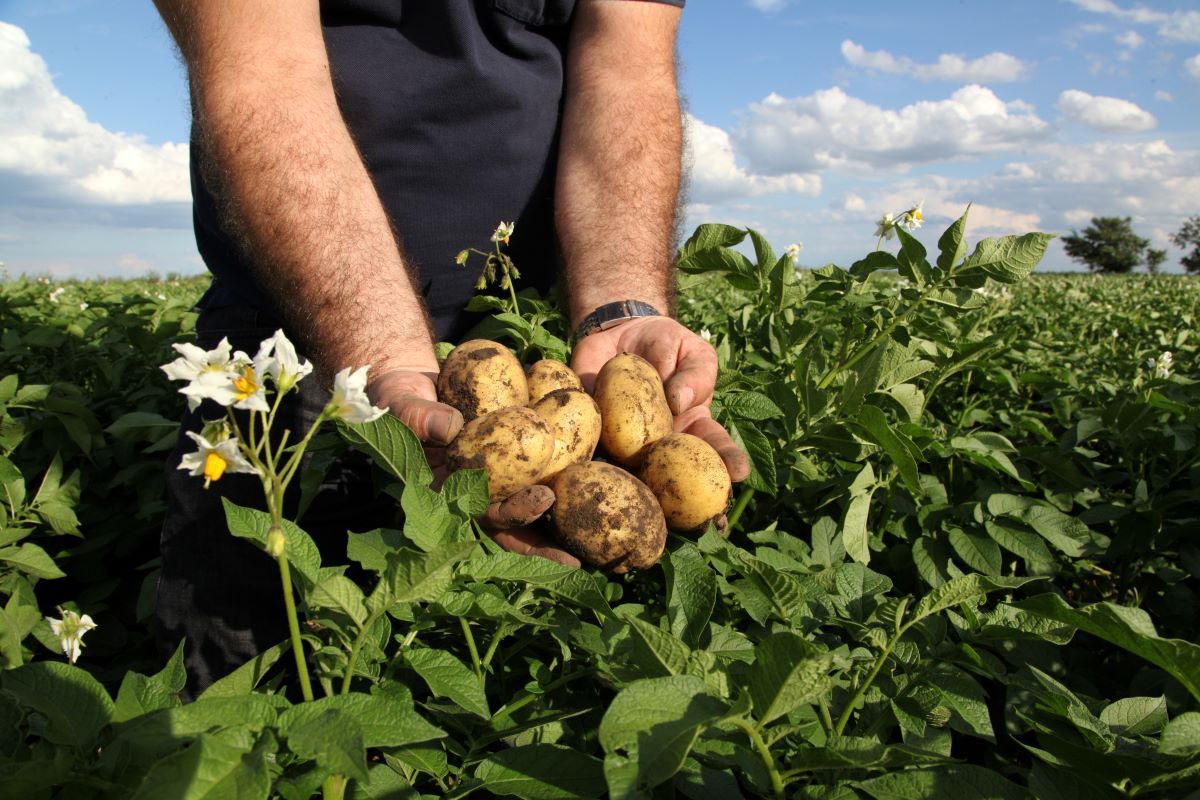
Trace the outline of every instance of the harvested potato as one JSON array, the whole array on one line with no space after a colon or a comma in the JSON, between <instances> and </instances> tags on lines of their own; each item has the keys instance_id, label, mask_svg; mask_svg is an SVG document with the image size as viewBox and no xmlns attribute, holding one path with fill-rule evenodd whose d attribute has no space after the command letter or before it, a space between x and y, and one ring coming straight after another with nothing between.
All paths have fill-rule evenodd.
<instances>
[{"instance_id":1,"label":"harvested potato","mask_svg":"<svg viewBox=\"0 0 1200 800\"><path fill-rule=\"evenodd\" d=\"M732 485L727 469L717 452L703 439L687 433L673 433L662 438L648 450L640 472L640 477L658 499L670 528L686 532L701 530L727 510L732 496Z\"/></svg>"},{"instance_id":2,"label":"harvested potato","mask_svg":"<svg viewBox=\"0 0 1200 800\"><path fill-rule=\"evenodd\" d=\"M558 389L573 389L582 390L583 386L579 377L564 363L550 359L542 359L529 366L526 371L526 377L528 388L528 405L534 406L549 393Z\"/></svg>"},{"instance_id":3,"label":"harvested potato","mask_svg":"<svg viewBox=\"0 0 1200 800\"><path fill-rule=\"evenodd\" d=\"M637 355L624 353L612 358L602 367L596 379L593 393L602 414L601 445L614 460L625 466L637 466L649 446L673 431L673 418L660 377L652 365Z\"/></svg>"},{"instance_id":4,"label":"harvested potato","mask_svg":"<svg viewBox=\"0 0 1200 800\"><path fill-rule=\"evenodd\" d=\"M551 513L561 545L588 565L617 572L651 567L661 556L665 545L666 526L662 511L650 489L630 473L612 464L593 461L569 466L559 473L551 485L557 499Z\"/></svg>"},{"instance_id":5,"label":"harvested potato","mask_svg":"<svg viewBox=\"0 0 1200 800\"><path fill-rule=\"evenodd\" d=\"M535 484L553 455L554 449L554 438L547 424L531 409L521 406L501 409L475 418L465 425L446 451L446 463L450 471L474 468L487 470L490 497L492 502L503 500L522 488Z\"/></svg>"},{"instance_id":6,"label":"harvested potato","mask_svg":"<svg viewBox=\"0 0 1200 800\"><path fill-rule=\"evenodd\" d=\"M581 389L564 388L553 390L533 406L533 411L547 423L554 438L554 453L538 482L547 483L563 469L571 464L587 462L592 458L599 439L601 427L601 415L596 402Z\"/></svg>"},{"instance_id":7,"label":"harvested potato","mask_svg":"<svg viewBox=\"0 0 1200 800\"><path fill-rule=\"evenodd\" d=\"M505 346L488 340L469 340L457 346L449 353L439 373L437 391L440 400L458 409L467 422L496 410L527 404L528 390L524 372L519 361Z\"/></svg>"}]
</instances>

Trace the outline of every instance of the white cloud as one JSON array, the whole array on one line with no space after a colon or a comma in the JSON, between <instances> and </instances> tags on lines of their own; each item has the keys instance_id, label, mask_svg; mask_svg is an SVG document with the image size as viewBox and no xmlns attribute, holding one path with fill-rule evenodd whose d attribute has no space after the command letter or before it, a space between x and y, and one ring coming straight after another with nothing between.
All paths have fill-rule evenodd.
<instances>
[{"instance_id":1,"label":"white cloud","mask_svg":"<svg viewBox=\"0 0 1200 800\"><path fill-rule=\"evenodd\" d=\"M691 193L698 203L709 203L716 199L730 199L781 193L793 193L816 196L821 190L821 178L814 174L789 173L774 175L751 174L737 164L734 148L728 133L718 127L710 125L690 115L685 116L687 150L685 158L689 168Z\"/></svg>"},{"instance_id":2,"label":"white cloud","mask_svg":"<svg viewBox=\"0 0 1200 800\"><path fill-rule=\"evenodd\" d=\"M1109 15L1131 23L1157 26L1157 33L1167 40L1190 42L1200 42L1200 11L1186 10L1161 11L1138 5L1128 9L1110 0L1070 0L1077 6L1087 11Z\"/></svg>"},{"instance_id":3,"label":"white cloud","mask_svg":"<svg viewBox=\"0 0 1200 800\"><path fill-rule=\"evenodd\" d=\"M965 83L989 83L1015 81L1027 76L1029 69L1020 59L1003 52L994 52L970 61L958 54L942 54L934 64L919 64L907 57L896 57L886 50L868 51L861 45L846 39L841 45L842 56L852 65L889 74L906 75L925 81L949 81Z\"/></svg>"},{"instance_id":4,"label":"white cloud","mask_svg":"<svg viewBox=\"0 0 1200 800\"><path fill-rule=\"evenodd\" d=\"M1115 41L1121 46L1130 50L1135 50L1145 43L1145 38L1135 31L1130 30L1115 37Z\"/></svg>"},{"instance_id":5,"label":"white cloud","mask_svg":"<svg viewBox=\"0 0 1200 800\"><path fill-rule=\"evenodd\" d=\"M1184 66L1189 75L1196 80L1200 80L1200 53L1184 61Z\"/></svg>"},{"instance_id":6,"label":"white cloud","mask_svg":"<svg viewBox=\"0 0 1200 800\"><path fill-rule=\"evenodd\" d=\"M1171 93L1164 90L1157 90L1154 95L1156 100L1163 102L1173 102L1174 97Z\"/></svg>"},{"instance_id":7,"label":"white cloud","mask_svg":"<svg viewBox=\"0 0 1200 800\"><path fill-rule=\"evenodd\" d=\"M22 179L11 183L27 186L34 194L79 203L118 206L159 203L187 203L190 199L187 144L170 143L156 146L147 143L143 137L112 132L89 120L83 109L58 91L43 59L31 50L31 42L21 28L0 21L0 176L18 176Z\"/></svg>"},{"instance_id":8,"label":"white cloud","mask_svg":"<svg viewBox=\"0 0 1200 800\"><path fill-rule=\"evenodd\" d=\"M1006 103L985 87L971 85L959 89L945 100L920 101L896 110L886 109L851 96L839 88L822 89L809 96L789 99L773 94L749 107L740 126L733 133L733 142L752 170L770 175L811 172L824 169L872 170L884 167L903 169L917 163L944 162L965 156L1001 152L1044 140L1052 130L1050 124L1037 117L1025 103Z\"/></svg>"},{"instance_id":9,"label":"white cloud","mask_svg":"<svg viewBox=\"0 0 1200 800\"><path fill-rule=\"evenodd\" d=\"M769 12L780 10L787 4L787 0L748 0L749 4L754 8L760 11Z\"/></svg>"},{"instance_id":10,"label":"white cloud","mask_svg":"<svg viewBox=\"0 0 1200 800\"><path fill-rule=\"evenodd\" d=\"M1065 90L1060 95L1056 107L1067 118L1098 129L1111 132L1138 132L1153 129L1157 123L1153 115L1131 102L1118 98L1097 96L1078 90Z\"/></svg>"}]
</instances>

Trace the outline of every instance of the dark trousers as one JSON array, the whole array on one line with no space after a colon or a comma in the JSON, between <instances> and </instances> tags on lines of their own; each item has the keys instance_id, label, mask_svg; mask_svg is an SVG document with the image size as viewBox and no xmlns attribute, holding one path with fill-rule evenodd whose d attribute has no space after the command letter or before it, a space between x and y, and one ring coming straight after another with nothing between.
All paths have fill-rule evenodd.
<instances>
[{"instance_id":1,"label":"dark trousers","mask_svg":"<svg viewBox=\"0 0 1200 800\"><path fill-rule=\"evenodd\" d=\"M168 506L161 537L162 568L157 591L158 643L164 661L184 639L189 698L252 657L288 637L278 565L253 543L231 536L226 524L221 498L243 506L265 509L263 491L258 476L228 473L205 489L204 480L177 468L182 456L197 447L182 431L201 431L205 420L221 419L225 410L207 400L197 410L184 414L179 442L166 463ZM300 520L295 520L299 478L293 480L285 506L285 517L299 523L319 545L324 563L345 563L346 533L395 524L396 503L374 492L368 458L348 450L331 465L313 502ZM261 341L271 336L279 325L257 309L238 307L203 311L197 325L196 345L212 350L226 336L234 348L254 357ZM276 418L274 434L290 429L293 443L303 437L326 403L329 395L310 374L284 401ZM238 423L246 430L244 413Z\"/></svg>"}]
</instances>

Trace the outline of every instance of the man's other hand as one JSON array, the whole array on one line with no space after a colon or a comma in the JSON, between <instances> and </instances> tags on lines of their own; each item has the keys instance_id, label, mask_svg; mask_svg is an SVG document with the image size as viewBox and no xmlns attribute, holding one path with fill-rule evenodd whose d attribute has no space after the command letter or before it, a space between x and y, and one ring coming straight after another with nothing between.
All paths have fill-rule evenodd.
<instances>
[{"instance_id":1,"label":"man's other hand","mask_svg":"<svg viewBox=\"0 0 1200 800\"><path fill-rule=\"evenodd\" d=\"M600 368L610 359L621 353L633 353L645 359L656 369L663 381L667 399L673 414L675 431L696 435L712 446L723 460L732 480L744 480L750 473L749 457L737 446L724 428L712 418L710 407L717 376L718 359L715 350L698 335L668 316L632 318L606 330L596 331L581 339L574 348L571 365L591 393Z\"/></svg>"}]
</instances>

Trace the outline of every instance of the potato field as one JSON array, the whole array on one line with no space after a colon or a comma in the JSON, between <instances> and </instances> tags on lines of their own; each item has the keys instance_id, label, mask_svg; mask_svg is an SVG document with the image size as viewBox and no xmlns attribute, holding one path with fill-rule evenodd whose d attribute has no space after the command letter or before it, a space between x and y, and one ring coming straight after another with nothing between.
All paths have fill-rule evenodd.
<instances>
[{"instance_id":1,"label":"potato field","mask_svg":"<svg viewBox=\"0 0 1200 800\"><path fill-rule=\"evenodd\" d=\"M1039 233L969 242L966 218L921 242L911 234L851 265L799 269L754 231L702 225L679 250L679 318L715 346L722 368L712 411L751 458L753 474L734 488L726 529L669 535L658 563L619 574L503 552L475 522L489 504L487 472L456 471L436 491L419 441L393 417L324 423L291 490L304 507L332 454L349 447L371 455L379 489L395 499L395 524L316 546L300 519L277 522L266 511L226 504L227 521L251 560L277 556L301 620L292 641L283 641L185 703L182 653L161 664L152 631L167 458L185 401L160 368L178 356L171 343L190 340L204 278L64 283L27 277L2 284L0 312L0 797L35 798L691 798L1098 800L1200 798L1200 335L1200 282L1180 276L1031 275L1050 238ZM566 324L551 299L505 291L476 297L471 308L489 313L476 335L508 344L521 362L567 357ZM294 645L305 653L306 685L298 685Z\"/></svg>"}]
</instances>

